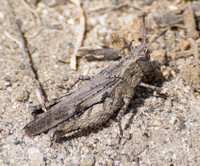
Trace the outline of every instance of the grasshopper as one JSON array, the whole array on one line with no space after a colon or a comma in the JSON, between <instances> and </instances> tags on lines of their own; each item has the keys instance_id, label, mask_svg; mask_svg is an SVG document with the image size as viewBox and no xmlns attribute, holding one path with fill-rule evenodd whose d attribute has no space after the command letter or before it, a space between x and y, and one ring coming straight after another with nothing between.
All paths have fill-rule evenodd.
<instances>
[{"instance_id":1,"label":"grasshopper","mask_svg":"<svg viewBox=\"0 0 200 166\"><path fill-rule=\"evenodd\" d=\"M159 37L165 34L167 30L164 31L159 35L155 37L146 45L146 36L145 17L145 13L143 16L143 44L136 46L132 46L132 42L129 44L125 45L120 49L117 48L118 43L125 43L123 38L118 38L112 42L115 49L122 57L119 61L115 62L103 70L84 85L78 89L67 96L62 98L59 102L49 108L47 112L42 113L38 118L29 123L25 127L25 132L30 136L38 135L51 129L56 128L54 135L55 140L59 139L63 137L67 134L74 133L77 131L84 130L92 127L99 126L108 121L111 116L116 112L119 111L118 115L118 119L120 120L127 108L130 102L134 95L135 88L141 83L151 81L155 75L155 71L150 60L149 49L150 44L156 40Z\"/></svg>"}]
</instances>

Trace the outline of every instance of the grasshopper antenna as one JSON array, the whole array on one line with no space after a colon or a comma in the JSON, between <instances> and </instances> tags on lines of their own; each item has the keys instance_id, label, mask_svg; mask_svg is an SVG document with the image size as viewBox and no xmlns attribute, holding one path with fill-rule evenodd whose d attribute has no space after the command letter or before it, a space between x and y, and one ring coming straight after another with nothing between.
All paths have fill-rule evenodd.
<instances>
[{"instance_id":1,"label":"grasshopper antenna","mask_svg":"<svg viewBox=\"0 0 200 166\"><path fill-rule=\"evenodd\" d=\"M148 47L156 40L160 37L164 35L167 31L166 29L165 31L164 31L160 34L156 36L153 38L151 38L153 39L149 42Z\"/></svg>"},{"instance_id":2,"label":"grasshopper antenna","mask_svg":"<svg viewBox=\"0 0 200 166\"><path fill-rule=\"evenodd\" d=\"M146 45L146 31L145 18L145 11L143 14L143 45Z\"/></svg>"},{"instance_id":3,"label":"grasshopper antenna","mask_svg":"<svg viewBox=\"0 0 200 166\"><path fill-rule=\"evenodd\" d=\"M146 30L145 17L145 11L143 14L143 45L146 45ZM160 37L164 35L167 31L166 29L165 31L164 31L160 34L156 36L149 42L148 47L156 40Z\"/></svg>"}]
</instances>

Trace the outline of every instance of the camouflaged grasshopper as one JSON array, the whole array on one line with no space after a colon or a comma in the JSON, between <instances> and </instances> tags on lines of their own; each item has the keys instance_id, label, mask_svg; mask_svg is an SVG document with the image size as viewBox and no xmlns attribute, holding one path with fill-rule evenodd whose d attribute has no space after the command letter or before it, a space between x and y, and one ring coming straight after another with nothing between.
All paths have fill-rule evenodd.
<instances>
[{"instance_id":1,"label":"camouflaged grasshopper","mask_svg":"<svg viewBox=\"0 0 200 166\"><path fill-rule=\"evenodd\" d=\"M57 103L49 107L47 112L42 113L39 117L31 122L25 126L25 132L30 136L38 135L51 129L56 128L54 135L54 139L58 139L61 138L67 134L72 134L78 131L86 129L92 127L98 126L108 121L111 116L117 111L119 111L118 115L119 119L120 119L126 110L130 102L134 95L135 88L142 82L150 81L155 75L155 71L151 63L150 57L148 49L151 43L164 34L168 30L166 30L159 35L152 39L147 46L146 41L145 13L143 16L143 24L144 28L143 33L143 44L138 46L132 46L132 44L126 44L125 39L123 38L118 38L112 41L113 45L116 50L122 57L119 61L115 62L103 70L84 85L69 95L63 98ZM118 47L119 45L123 46L119 49Z\"/></svg>"}]
</instances>

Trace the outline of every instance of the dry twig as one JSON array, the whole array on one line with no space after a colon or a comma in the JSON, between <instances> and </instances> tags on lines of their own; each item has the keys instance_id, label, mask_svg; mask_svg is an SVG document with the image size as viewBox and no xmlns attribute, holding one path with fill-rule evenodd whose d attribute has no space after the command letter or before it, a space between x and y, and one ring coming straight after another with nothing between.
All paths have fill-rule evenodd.
<instances>
[{"instance_id":1,"label":"dry twig","mask_svg":"<svg viewBox=\"0 0 200 166\"><path fill-rule=\"evenodd\" d=\"M85 32L85 22L86 24L85 18L84 11L79 0L69 0L76 5L79 11L79 22L80 20L79 32L76 42L75 48L71 57L70 62L70 66L72 69L76 70L76 56L78 52L78 49L81 47Z\"/></svg>"},{"instance_id":2,"label":"dry twig","mask_svg":"<svg viewBox=\"0 0 200 166\"><path fill-rule=\"evenodd\" d=\"M119 10L123 8L130 8L131 7L137 10L141 10L141 8L135 6L130 3L122 3L124 4L120 4L116 6L117 5L111 5L103 6L91 9L89 9L88 13L91 13L98 12L98 13L102 11L105 12L107 12L115 10Z\"/></svg>"},{"instance_id":3,"label":"dry twig","mask_svg":"<svg viewBox=\"0 0 200 166\"><path fill-rule=\"evenodd\" d=\"M19 45L22 47L26 62L27 66L28 64L28 69L31 77L32 77L34 84L35 86L36 84L36 94L40 103L44 112L45 110L46 112L45 101L47 101L45 92L44 92L43 88L38 79L38 75L36 70L33 64L30 52L28 48L26 39L23 32L22 33L20 21L17 20L15 14L13 11L13 10L10 13L10 17L13 23L14 23L15 29L18 32L19 36L19 40L21 44ZM12 9L12 5L10 3L11 9Z\"/></svg>"},{"instance_id":4,"label":"dry twig","mask_svg":"<svg viewBox=\"0 0 200 166\"><path fill-rule=\"evenodd\" d=\"M185 11L183 15L184 21L189 37L190 37L195 39L199 37L199 35L196 29L196 24L194 15L193 11L191 7L191 4L188 4L185 9Z\"/></svg>"},{"instance_id":5,"label":"dry twig","mask_svg":"<svg viewBox=\"0 0 200 166\"><path fill-rule=\"evenodd\" d=\"M35 12L35 10L30 7L28 3L27 5L27 2L25 0L21 0L21 2L28 10L30 14L30 18L31 17L33 21L35 20L32 14L33 13L34 14L36 18L36 23L37 21L36 25L39 29L33 34L31 36L27 36L26 34L26 38L33 38L34 37L40 32L41 28L39 25L41 25L41 21L39 16L37 12Z\"/></svg>"},{"instance_id":6,"label":"dry twig","mask_svg":"<svg viewBox=\"0 0 200 166\"><path fill-rule=\"evenodd\" d=\"M196 62L198 62L199 56L198 44L197 43L194 39L190 38L189 39L189 40L193 48L193 52L195 59Z\"/></svg>"}]
</instances>

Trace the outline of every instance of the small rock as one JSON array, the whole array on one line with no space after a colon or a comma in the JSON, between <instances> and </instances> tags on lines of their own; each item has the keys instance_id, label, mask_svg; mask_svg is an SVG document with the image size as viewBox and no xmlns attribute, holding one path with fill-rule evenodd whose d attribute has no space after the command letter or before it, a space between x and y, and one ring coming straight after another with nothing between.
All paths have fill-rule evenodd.
<instances>
[{"instance_id":1,"label":"small rock","mask_svg":"<svg viewBox=\"0 0 200 166\"><path fill-rule=\"evenodd\" d=\"M29 96L29 95L27 91L27 90L19 88L17 89L16 89L15 93L15 97L17 101L24 102L28 100Z\"/></svg>"},{"instance_id":2,"label":"small rock","mask_svg":"<svg viewBox=\"0 0 200 166\"><path fill-rule=\"evenodd\" d=\"M74 19L70 18L67 22L68 24L72 25L76 24L75 23Z\"/></svg>"},{"instance_id":3,"label":"small rock","mask_svg":"<svg viewBox=\"0 0 200 166\"><path fill-rule=\"evenodd\" d=\"M93 157L89 155L90 156L85 156L82 158L80 163L82 163L79 165L83 166L81 165L92 165L96 162L95 161L94 157Z\"/></svg>"},{"instance_id":4,"label":"small rock","mask_svg":"<svg viewBox=\"0 0 200 166\"><path fill-rule=\"evenodd\" d=\"M175 114L174 113L171 117L170 123L173 124L175 124L177 120L177 118Z\"/></svg>"},{"instance_id":5,"label":"small rock","mask_svg":"<svg viewBox=\"0 0 200 166\"><path fill-rule=\"evenodd\" d=\"M9 87L8 86L7 91L12 92L13 90L13 88L12 87Z\"/></svg>"},{"instance_id":6,"label":"small rock","mask_svg":"<svg viewBox=\"0 0 200 166\"><path fill-rule=\"evenodd\" d=\"M125 130L123 133L123 137L127 139L127 140L131 139L131 134L127 131Z\"/></svg>"},{"instance_id":7,"label":"small rock","mask_svg":"<svg viewBox=\"0 0 200 166\"><path fill-rule=\"evenodd\" d=\"M38 166L42 165L43 161L43 155L37 147L30 147L27 151L30 159L31 161L30 165Z\"/></svg>"},{"instance_id":8,"label":"small rock","mask_svg":"<svg viewBox=\"0 0 200 166\"><path fill-rule=\"evenodd\" d=\"M155 127L160 126L161 126L162 122L161 124L161 121L157 120L155 120L153 124Z\"/></svg>"}]
</instances>

